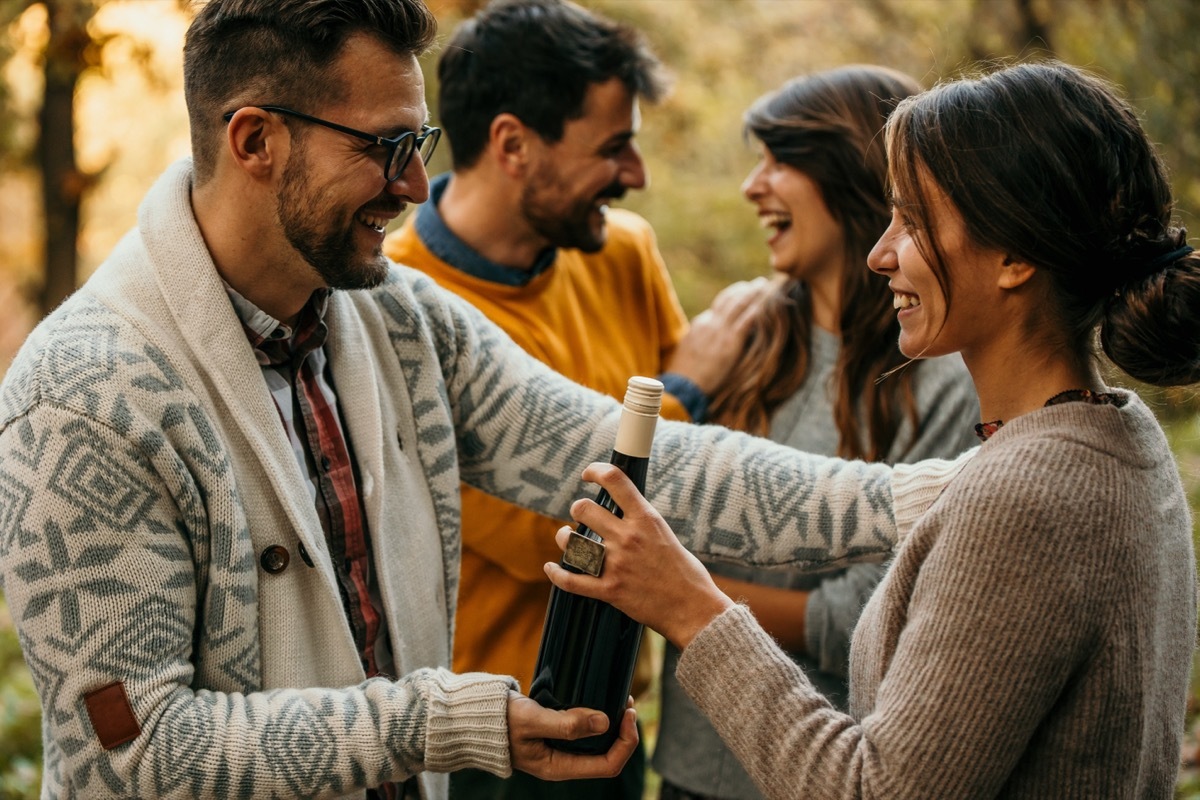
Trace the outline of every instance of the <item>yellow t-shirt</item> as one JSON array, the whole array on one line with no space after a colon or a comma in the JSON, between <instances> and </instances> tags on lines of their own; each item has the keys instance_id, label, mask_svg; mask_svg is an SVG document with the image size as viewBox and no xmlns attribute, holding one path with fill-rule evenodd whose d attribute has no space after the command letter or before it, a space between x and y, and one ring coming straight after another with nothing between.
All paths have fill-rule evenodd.
<instances>
[{"instance_id":1,"label":"yellow t-shirt","mask_svg":"<svg viewBox=\"0 0 1200 800\"><path fill-rule=\"evenodd\" d=\"M519 287L473 276L444 262L422 242L415 226L415 215L385 241L384 252L391 259L423 271L442 286L470 302L504 330L527 352L576 382L621 399L630 375L657 376L688 327L687 319L676 296L649 224L634 213L610 208L607 218L608 239L601 251L591 254L559 248L553 265ZM565 522L543 517L463 485L463 553L453 657L455 672L482 671L515 676L525 692L530 687L551 587L541 566L560 557L553 534ZM664 395L663 417L688 420L688 414L673 396Z\"/></svg>"}]
</instances>

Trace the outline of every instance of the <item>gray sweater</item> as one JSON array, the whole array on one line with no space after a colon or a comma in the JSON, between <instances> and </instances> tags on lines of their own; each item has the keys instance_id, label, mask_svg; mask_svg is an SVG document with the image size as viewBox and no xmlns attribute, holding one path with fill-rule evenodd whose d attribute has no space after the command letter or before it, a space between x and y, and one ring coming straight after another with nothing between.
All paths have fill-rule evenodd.
<instances>
[{"instance_id":1,"label":"gray sweater","mask_svg":"<svg viewBox=\"0 0 1200 800\"><path fill-rule=\"evenodd\" d=\"M1169 798L1173 795L1196 626L1196 576L1188 505L1167 442L1148 408L1132 395L1124 408L1073 402L1041 409L1008 422L980 450L916 524L858 622L851 653L851 714L835 711L742 606L729 610L701 632L683 654L677 677L770 798Z\"/></svg>"},{"instance_id":2,"label":"gray sweater","mask_svg":"<svg viewBox=\"0 0 1200 800\"><path fill-rule=\"evenodd\" d=\"M846 710L850 639L861 610L885 572L884 564L867 562L843 569L802 572L755 569L733 564L709 564L713 573L772 586L809 591L806 619L807 655L791 654L813 683L838 709ZM668 643L663 666L660 725L652 766L670 783L697 795L730 800L755 800L762 796L735 756L725 746L705 716L686 695L674 675L680 652ZM955 355L919 361L908 368L916 370L914 388L919 423L917 431L906 418L885 460L889 463L941 457L951 458L979 443L973 431L980 414L973 384L960 356ZM836 455L839 438L832 410L836 389L831 380L840 348L838 336L814 327L807 379L771 418L770 439L807 452L822 455Z\"/></svg>"}]
</instances>

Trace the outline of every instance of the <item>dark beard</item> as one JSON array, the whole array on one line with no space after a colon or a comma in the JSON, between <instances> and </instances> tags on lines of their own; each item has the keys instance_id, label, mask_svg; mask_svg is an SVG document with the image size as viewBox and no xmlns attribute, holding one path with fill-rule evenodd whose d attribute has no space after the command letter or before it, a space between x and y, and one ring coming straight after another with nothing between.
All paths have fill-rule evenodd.
<instances>
[{"instance_id":1,"label":"dark beard","mask_svg":"<svg viewBox=\"0 0 1200 800\"><path fill-rule=\"evenodd\" d=\"M626 189L615 181L593 197L574 201L564 214L541 204L539 197L545 188L560 189L556 176L548 175L546 171L538 171L523 188L521 199L521 211L532 228L555 247L576 249L588 253L594 253L603 248L607 238L606 225L602 224L598 230L594 230L588 221L596 200L600 198L618 199L624 196Z\"/></svg>"},{"instance_id":2,"label":"dark beard","mask_svg":"<svg viewBox=\"0 0 1200 800\"><path fill-rule=\"evenodd\" d=\"M284 172L277 200L277 213L286 237L293 247L313 268L330 289L368 289L379 285L387 276L387 262L378 249L371 260L356 262L353 225L361 224L352 218L350 226L340 232L332 228L322 229L322 225L332 225L340 216L332 201L327 199L322 204L322 195L311 191L304 148L295 144Z\"/></svg>"}]
</instances>

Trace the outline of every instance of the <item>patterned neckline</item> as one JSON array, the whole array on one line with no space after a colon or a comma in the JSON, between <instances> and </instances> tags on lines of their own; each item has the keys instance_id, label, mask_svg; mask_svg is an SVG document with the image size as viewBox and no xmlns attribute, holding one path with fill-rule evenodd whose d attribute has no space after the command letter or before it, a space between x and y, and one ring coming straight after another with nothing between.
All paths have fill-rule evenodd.
<instances>
[{"instance_id":1,"label":"patterned neckline","mask_svg":"<svg viewBox=\"0 0 1200 800\"><path fill-rule=\"evenodd\" d=\"M1100 392L1093 392L1087 389L1069 389L1053 396L1043 406L1047 407L1068 402L1084 402L1096 405L1113 405L1117 407L1122 407L1127 403L1128 397L1116 393ZM981 440L985 442L1004 425L1004 420L995 420L988 422L982 422L975 425L975 433Z\"/></svg>"}]
</instances>

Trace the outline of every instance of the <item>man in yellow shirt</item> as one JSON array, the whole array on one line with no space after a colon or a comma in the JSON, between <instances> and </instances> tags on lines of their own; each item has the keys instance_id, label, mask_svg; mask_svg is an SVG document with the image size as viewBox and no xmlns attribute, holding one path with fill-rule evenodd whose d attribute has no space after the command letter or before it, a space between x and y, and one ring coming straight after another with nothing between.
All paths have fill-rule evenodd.
<instances>
[{"instance_id":1,"label":"man in yellow shirt","mask_svg":"<svg viewBox=\"0 0 1200 800\"><path fill-rule=\"evenodd\" d=\"M689 324L675 294L649 224L632 212L609 208L610 202L648 183L647 169L633 140L640 123L638 98L656 101L666 92L661 65L636 31L561 0L520 0L492 4L457 29L439 61L439 118L452 150L453 171L432 181L430 199L384 245L388 257L421 270L480 309L528 352L579 383L620 398L630 375L659 376L666 386L665 417L703 422L709 390L716 387L741 350L748 300L732 303ZM542 517L463 486L463 560L453 659L455 671L480 670L513 675L529 690L550 589L541 565L560 556L552 535L561 522ZM640 798L644 766L640 748L620 778L549 785L519 774L506 781L480 772L452 775L452 798Z\"/></svg>"}]
</instances>

